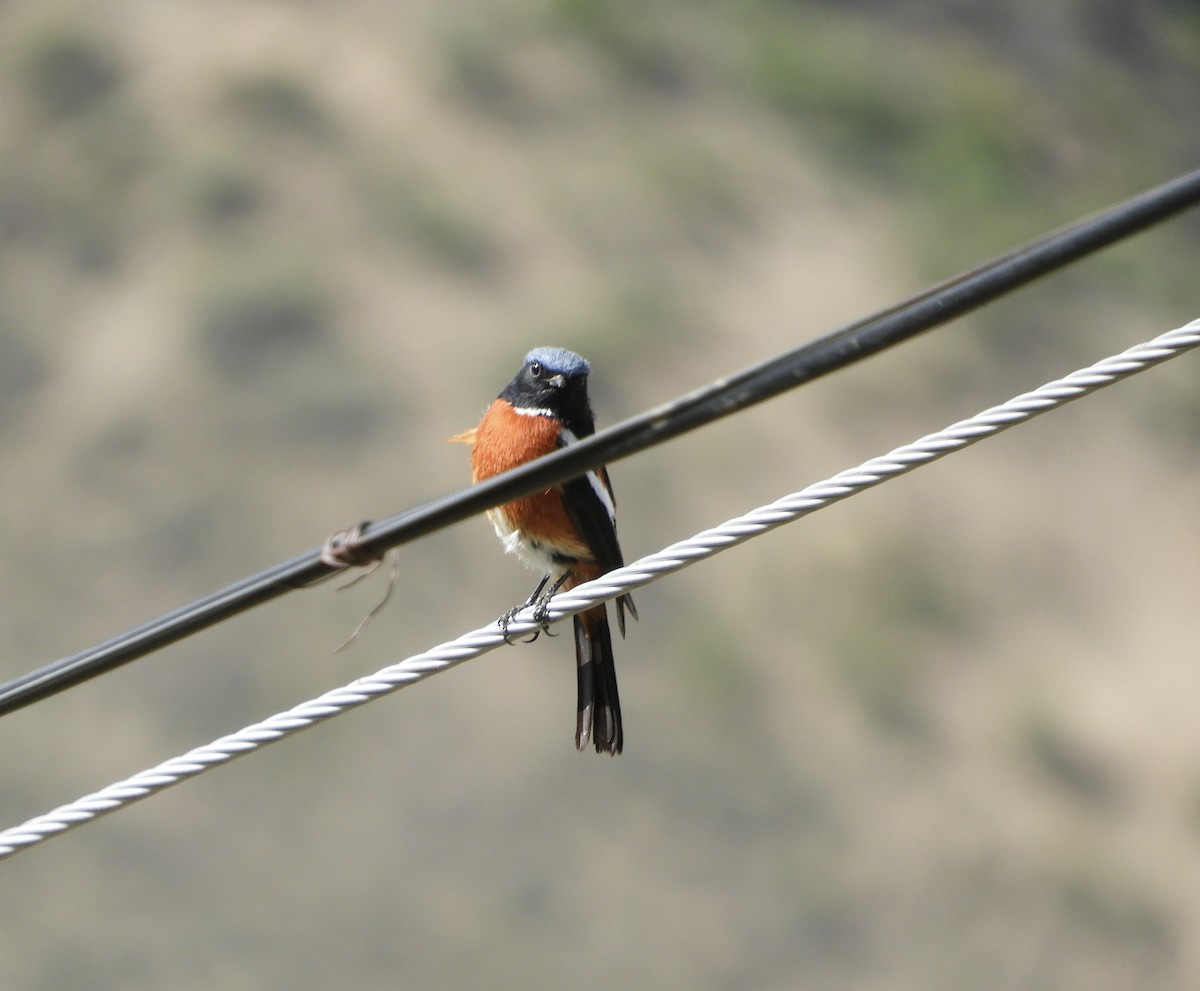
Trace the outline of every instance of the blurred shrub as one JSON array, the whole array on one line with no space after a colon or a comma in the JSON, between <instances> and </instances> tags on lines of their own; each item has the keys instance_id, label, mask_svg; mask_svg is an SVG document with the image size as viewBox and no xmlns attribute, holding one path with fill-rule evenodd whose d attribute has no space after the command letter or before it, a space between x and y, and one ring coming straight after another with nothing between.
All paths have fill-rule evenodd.
<instances>
[{"instance_id":1,"label":"blurred shrub","mask_svg":"<svg viewBox=\"0 0 1200 991\"><path fill-rule=\"evenodd\" d=\"M978 635L979 614L952 561L933 553L934 536L909 523L905 529L865 535L864 554L859 561L829 562L830 588L855 589L849 605L832 599L829 608L839 610L830 626L831 655L840 681L880 729L909 743L927 744L937 736L937 719L930 707L930 686L938 682L939 664L956 652L934 649L937 644L956 643L968 646ZM777 586L785 589L788 583L781 579Z\"/></svg>"},{"instance_id":2,"label":"blurred shrub","mask_svg":"<svg viewBox=\"0 0 1200 991\"><path fill-rule=\"evenodd\" d=\"M27 135L16 139L24 143L20 154L0 159L0 235L15 242L41 245L83 271L110 270L118 261L141 217L134 204L152 155L154 140L144 120L122 104L113 101L100 112L89 114L34 140Z\"/></svg>"},{"instance_id":3,"label":"blurred shrub","mask_svg":"<svg viewBox=\"0 0 1200 991\"><path fill-rule=\"evenodd\" d=\"M929 673L918 638L911 634L889 636L871 622L858 627L846 627L836 632L832 640L832 652L839 681L877 728L890 736L915 744L930 743L936 734L936 720L929 709L926 683Z\"/></svg>"},{"instance_id":4,"label":"blurred shrub","mask_svg":"<svg viewBox=\"0 0 1200 991\"><path fill-rule=\"evenodd\" d=\"M444 45L444 56L451 84L472 103L481 108L513 116L523 102L511 69L511 50L496 43L495 33L473 27L458 27L447 36Z\"/></svg>"},{"instance_id":5,"label":"blurred shrub","mask_svg":"<svg viewBox=\"0 0 1200 991\"><path fill-rule=\"evenodd\" d=\"M100 44L69 27L57 32L40 35L30 41L20 61L26 88L37 103L50 115L60 118L75 116L91 110L120 84L123 74L116 61Z\"/></svg>"},{"instance_id":6,"label":"blurred shrub","mask_svg":"<svg viewBox=\"0 0 1200 991\"><path fill-rule=\"evenodd\" d=\"M34 391L47 376L50 364L45 354L17 331L8 318L0 313L0 436L4 435L7 428L17 422L19 411L27 402Z\"/></svg>"},{"instance_id":7,"label":"blurred shrub","mask_svg":"<svg viewBox=\"0 0 1200 991\"><path fill-rule=\"evenodd\" d=\"M626 78L649 88L664 91L679 90L685 87L687 80L685 62L672 45L675 36L647 14L647 6L643 3L633 3L610 0L551 0L549 10L552 20L592 46L595 51L609 59Z\"/></svg>"},{"instance_id":8,"label":"blurred shrub","mask_svg":"<svg viewBox=\"0 0 1200 991\"><path fill-rule=\"evenodd\" d=\"M139 216L132 201L152 161L157 143L148 119L122 90L126 71L108 45L88 35L81 25L62 24L14 33L7 47L13 56L6 66L25 98L26 112L6 117L4 162L0 167L0 233L28 243L41 245L84 271L109 271L117 264Z\"/></svg>"},{"instance_id":9,"label":"blurred shrub","mask_svg":"<svg viewBox=\"0 0 1200 991\"><path fill-rule=\"evenodd\" d=\"M251 214L259 202L261 194L256 182L243 170L233 164L209 162L199 166L185 179L187 187L185 194L193 206L197 216L203 223L217 225L241 219Z\"/></svg>"},{"instance_id":10,"label":"blurred shrub","mask_svg":"<svg viewBox=\"0 0 1200 991\"><path fill-rule=\"evenodd\" d=\"M0 239L7 241L16 241L36 235L47 213L46 194L43 182L28 162L16 157L0 156Z\"/></svg>"},{"instance_id":11,"label":"blurred shrub","mask_svg":"<svg viewBox=\"0 0 1200 991\"><path fill-rule=\"evenodd\" d=\"M501 249L482 226L467 214L466 210L435 189L432 183L389 175L385 178L371 178L366 181L362 197L369 206L375 222L394 237L417 250L428 259L442 268L465 275L481 277L491 275L501 260Z\"/></svg>"},{"instance_id":12,"label":"blurred shrub","mask_svg":"<svg viewBox=\"0 0 1200 991\"><path fill-rule=\"evenodd\" d=\"M1040 771L1063 790L1087 804L1099 807L1111 807L1119 797L1119 789L1116 777L1100 757L1070 738L1047 717L1043 715L1031 718L1027 733L1028 752Z\"/></svg>"},{"instance_id":13,"label":"blurred shrub","mask_svg":"<svg viewBox=\"0 0 1200 991\"><path fill-rule=\"evenodd\" d=\"M221 101L222 108L256 129L323 139L331 137L334 131L333 123L302 83L286 76L266 73L258 75L235 78L227 83Z\"/></svg>"},{"instance_id":14,"label":"blurred shrub","mask_svg":"<svg viewBox=\"0 0 1200 991\"><path fill-rule=\"evenodd\" d=\"M386 411L379 392L347 385L362 382L363 370L355 365L352 350L333 331L337 306L312 257L291 255L271 245L242 246L203 273L194 300L195 342L203 357L227 387L211 410L216 430L309 455L316 445L334 444L342 455L368 441Z\"/></svg>"},{"instance_id":15,"label":"blurred shrub","mask_svg":"<svg viewBox=\"0 0 1200 991\"><path fill-rule=\"evenodd\" d=\"M728 245L729 225L748 222L749 214L739 186L740 173L737 165L700 146L689 143L678 143L652 148L644 163L645 176L691 244L716 250Z\"/></svg>"},{"instance_id":16,"label":"blurred shrub","mask_svg":"<svg viewBox=\"0 0 1200 991\"><path fill-rule=\"evenodd\" d=\"M1176 932L1168 911L1138 886L1125 881L1114 881L1109 875L1113 873L1112 865L1099 865L1088 871L1079 871L1060 880L1058 894L1062 915L1076 935L1085 934L1102 941L1105 946L1118 948L1125 957L1134 962L1128 967L1142 977L1141 986L1167 986L1148 976L1178 951ZM1127 981L1113 986L1130 986Z\"/></svg>"},{"instance_id":17,"label":"blurred shrub","mask_svg":"<svg viewBox=\"0 0 1200 991\"><path fill-rule=\"evenodd\" d=\"M902 188L926 194L936 212L935 227L951 222L963 233L981 227L1003 243L1005 232L995 233L996 218L1010 218L1014 201L1033 205L1039 187L1052 180L1053 116L1046 103L1036 101L1023 80L984 50L944 37L937 44L900 36L887 25L829 18L809 12L803 17L764 17L750 28L746 72L750 88L839 158L870 175Z\"/></svg>"},{"instance_id":18,"label":"blurred shrub","mask_svg":"<svg viewBox=\"0 0 1200 991\"><path fill-rule=\"evenodd\" d=\"M320 347L327 335L330 305L310 265L272 252L229 261L206 277L198 294L195 318L199 343L213 367L230 378L241 380L258 376L294 357L297 352Z\"/></svg>"},{"instance_id":19,"label":"blurred shrub","mask_svg":"<svg viewBox=\"0 0 1200 991\"><path fill-rule=\"evenodd\" d=\"M811 30L815 25L805 25L806 30L786 30L773 23L759 26L752 36L748 68L749 82L767 102L799 123L822 128L820 133L841 152L855 154L867 163L870 152L905 140L913 127L910 111L898 102L904 90L881 85L881 68L877 55L862 50L862 36L855 31L844 36L832 30Z\"/></svg>"}]
</instances>

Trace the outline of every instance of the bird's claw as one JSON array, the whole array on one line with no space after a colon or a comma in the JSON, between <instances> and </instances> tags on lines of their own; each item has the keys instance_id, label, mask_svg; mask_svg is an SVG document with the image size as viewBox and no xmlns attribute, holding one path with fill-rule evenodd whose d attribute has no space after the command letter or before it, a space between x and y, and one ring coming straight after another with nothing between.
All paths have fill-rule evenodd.
<instances>
[{"instance_id":1,"label":"bird's claw","mask_svg":"<svg viewBox=\"0 0 1200 991\"><path fill-rule=\"evenodd\" d=\"M537 601L532 618L540 627L533 631L532 635L521 641L525 643L533 643L543 633L551 637L558 636L550 631L548 620L548 601ZM527 603L511 609L498 618L497 622L505 642L513 646L514 641L508 631L509 625L515 617L532 603Z\"/></svg>"}]
</instances>

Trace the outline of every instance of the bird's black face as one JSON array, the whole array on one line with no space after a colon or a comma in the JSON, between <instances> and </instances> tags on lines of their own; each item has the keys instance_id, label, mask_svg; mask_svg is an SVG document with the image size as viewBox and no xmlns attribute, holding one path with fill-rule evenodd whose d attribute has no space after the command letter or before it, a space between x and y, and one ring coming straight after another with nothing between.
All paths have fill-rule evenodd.
<instances>
[{"instance_id":1,"label":"bird's black face","mask_svg":"<svg viewBox=\"0 0 1200 991\"><path fill-rule=\"evenodd\" d=\"M587 378L590 369L586 361L574 353L554 348L539 348L530 353L520 371L500 395L517 409L544 412L561 420L579 437L593 432L593 421L587 394Z\"/></svg>"},{"instance_id":2,"label":"bird's black face","mask_svg":"<svg viewBox=\"0 0 1200 991\"><path fill-rule=\"evenodd\" d=\"M528 405L534 407L543 406L557 412L559 405L581 397L583 402L587 402L587 378L585 374L570 374L547 365L537 359L525 363L514 383L521 394L529 400Z\"/></svg>"}]
</instances>

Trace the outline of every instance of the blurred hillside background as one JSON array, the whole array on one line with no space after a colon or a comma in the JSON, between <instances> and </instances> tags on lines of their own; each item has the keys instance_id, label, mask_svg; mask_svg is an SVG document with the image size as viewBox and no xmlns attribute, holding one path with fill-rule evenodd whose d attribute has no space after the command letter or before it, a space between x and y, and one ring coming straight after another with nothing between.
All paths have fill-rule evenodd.
<instances>
[{"instance_id":1,"label":"blurred hillside background","mask_svg":"<svg viewBox=\"0 0 1200 991\"><path fill-rule=\"evenodd\" d=\"M1200 22L1194 2L944 0L906 11L882 2L527 0L452 3L10 0L0 7L0 359L2 678L15 677L317 545L335 528L394 512L464 484L467 452L442 440L471 424L535 344L564 344L591 358L597 419L606 425L861 316L1001 250L1193 167L1200 155ZM617 650L628 751L616 760L573 751L574 668L568 636L501 651L0 864L0 978L8 989L500 988L1165 989L1200 985L1200 841L1198 361L1192 356L641 592L641 621ZM1195 317L1200 218L1190 215L946 329L683 440L615 465L623 545L631 559ZM382 592L381 578L339 595L329 582L0 721L0 825L8 826L487 621L527 595L533 581L478 519L405 548L396 598L349 652L333 652Z\"/></svg>"}]
</instances>

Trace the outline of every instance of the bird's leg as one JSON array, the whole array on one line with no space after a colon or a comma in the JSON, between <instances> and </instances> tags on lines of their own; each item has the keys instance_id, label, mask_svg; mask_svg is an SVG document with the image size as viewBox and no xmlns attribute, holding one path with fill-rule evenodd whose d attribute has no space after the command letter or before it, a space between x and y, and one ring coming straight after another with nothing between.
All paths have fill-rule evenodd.
<instances>
[{"instance_id":1,"label":"bird's leg","mask_svg":"<svg viewBox=\"0 0 1200 991\"><path fill-rule=\"evenodd\" d=\"M526 602L510 610L499 618L498 622L506 641L509 641L508 625L517 613L530 606L534 606L533 620L541 625L525 642L533 643L543 631L549 636L557 636L549 631L547 620L549 602L573 573L568 570L561 575L547 588L551 576L546 574Z\"/></svg>"},{"instance_id":2,"label":"bird's leg","mask_svg":"<svg viewBox=\"0 0 1200 991\"><path fill-rule=\"evenodd\" d=\"M523 603L510 609L499 617L497 621L505 641L511 643L508 631L508 627L513 618L521 611L536 602L551 577L548 573L541 580L529 598ZM536 639L540 631L536 631L529 642Z\"/></svg>"},{"instance_id":3,"label":"bird's leg","mask_svg":"<svg viewBox=\"0 0 1200 991\"><path fill-rule=\"evenodd\" d=\"M539 588L540 594L535 594L536 601L530 603L535 606L533 615L533 619L541 625L541 631L546 632L548 636L555 636L549 632L547 620L550 601L573 573L569 570L561 575L548 589L544 589L545 580Z\"/></svg>"}]
</instances>

